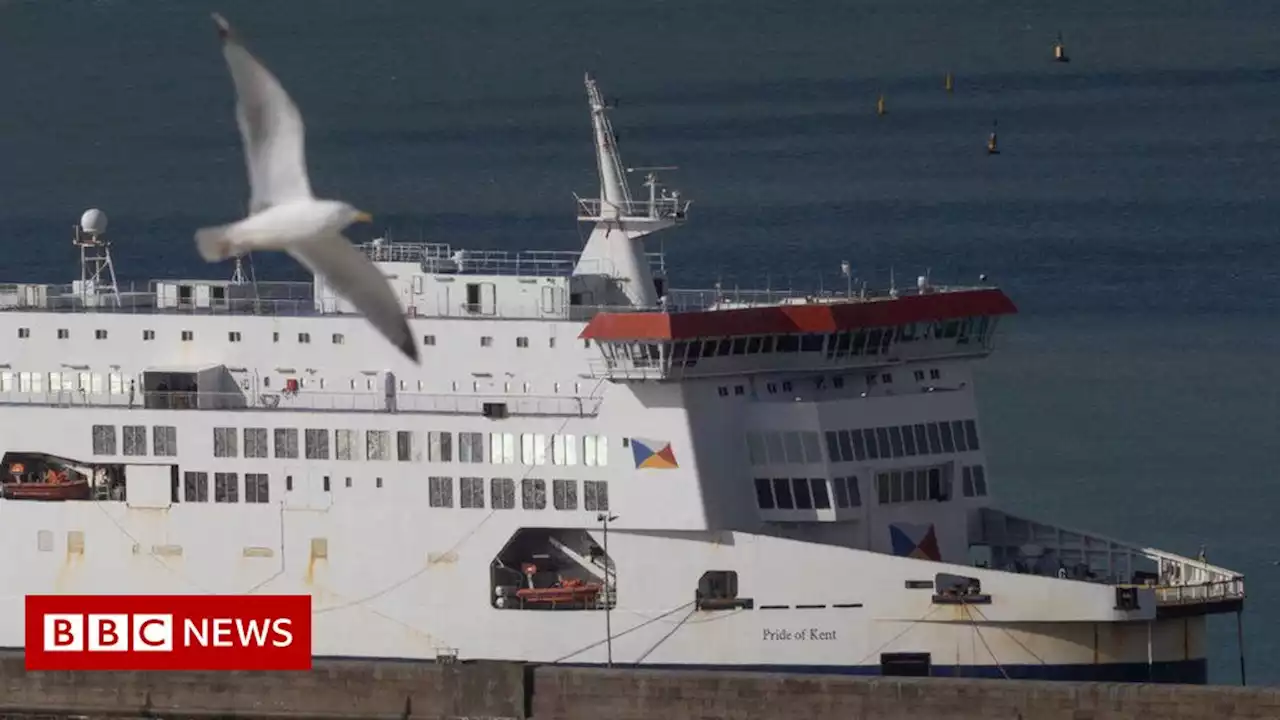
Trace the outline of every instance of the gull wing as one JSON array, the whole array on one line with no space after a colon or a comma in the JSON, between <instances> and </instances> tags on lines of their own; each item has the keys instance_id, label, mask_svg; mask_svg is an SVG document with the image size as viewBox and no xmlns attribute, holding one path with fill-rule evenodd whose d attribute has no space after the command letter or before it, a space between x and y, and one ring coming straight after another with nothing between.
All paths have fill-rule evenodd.
<instances>
[{"instance_id":1,"label":"gull wing","mask_svg":"<svg viewBox=\"0 0 1280 720\"><path fill-rule=\"evenodd\" d=\"M340 233L328 235L320 236L290 248L289 253L316 275L322 276L335 291L353 304L380 333L416 364L420 359L402 308L385 277L364 254L357 249Z\"/></svg>"},{"instance_id":2,"label":"gull wing","mask_svg":"<svg viewBox=\"0 0 1280 720\"><path fill-rule=\"evenodd\" d=\"M232 76L237 95L236 117L243 143L251 192L249 215L282 203L312 198L304 151L304 125L297 107L275 77L246 49L225 19L214 13L223 42L223 53Z\"/></svg>"}]
</instances>

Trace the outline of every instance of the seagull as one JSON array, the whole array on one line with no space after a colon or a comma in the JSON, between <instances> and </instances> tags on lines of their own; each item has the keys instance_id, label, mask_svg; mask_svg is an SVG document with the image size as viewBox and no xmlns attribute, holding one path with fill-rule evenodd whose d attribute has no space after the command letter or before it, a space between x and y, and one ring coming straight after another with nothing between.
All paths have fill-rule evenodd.
<instances>
[{"instance_id":1,"label":"seagull","mask_svg":"<svg viewBox=\"0 0 1280 720\"><path fill-rule=\"evenodd\" d=\"M245 48L222 15L213 13L237 95L236 119L243 142L251 193L248 217L235 223L196 230L195 239L199 254L208 262L216 262L257 250L285 251L352 303L380 333L416 364L420 360L403 311L384 274L341 233L353 222L371 222L370 215L342 201L316 199L312 193L305 162L303 121L296 106L274 76Z\"/></svg>"}]
</instances>

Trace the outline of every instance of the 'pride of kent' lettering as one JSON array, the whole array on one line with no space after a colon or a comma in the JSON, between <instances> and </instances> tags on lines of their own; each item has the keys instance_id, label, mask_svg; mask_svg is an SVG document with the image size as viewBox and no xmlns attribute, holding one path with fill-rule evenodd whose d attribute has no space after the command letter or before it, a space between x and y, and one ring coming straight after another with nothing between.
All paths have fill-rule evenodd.
<instances>
[{"instance_id":1,"label":"'pride of kent' lettering","mask_svg":"<svg viewBox=\"0 0 1280 720\"><path fill-rule=\"evenodd\" d=\"M159 669L192 670L301 670L311 668L311 605L309 596L27 596L26 601L26 665L28 670L136 670Z\"/></svg>"}]
</instances>

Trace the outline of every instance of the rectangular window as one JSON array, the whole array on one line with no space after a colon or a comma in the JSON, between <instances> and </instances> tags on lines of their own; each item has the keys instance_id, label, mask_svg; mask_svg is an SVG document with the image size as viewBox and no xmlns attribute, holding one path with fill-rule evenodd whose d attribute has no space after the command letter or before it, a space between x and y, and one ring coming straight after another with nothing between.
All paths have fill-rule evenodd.
<instances>
[{"instance_id":1,"label":"rectangular window","mask_svg":"<svg viewBox=\"0 0 1280 720\"><path fill-rule=\"evenodd\" d=\"M971 419L964 421L965 434L969 451L976 451L980 449L977 430L975 421Z\"/></svg>"},{"instance_id":2,"label":"rectangular window","mask_svg":"<svg viewBox=\"0 0 1280 720\"><path fill-rule=\"evenodd\" d=\"M861 507L861 502L860 497L859 482L857 476L849 476L845 479L849 497L849 507Z\"/></svg>"},{"instance_id":3,"label":"rectangular window","mask_svg":"<svg viewBox=\"0 0 1280 720\"><path fill-rule=\"evenodd\" d=\"M546 493L545 480L533 478L525 478L521 480L522 498L522 507L526 510L541 510L546 508Z\"/></svg>"},{"instance_id":4,"label":"rectangular window","mask_svg":"<svg viewBox=\"0 0 1280 720\"><path fill-rule=\"evenodd\" d=\"M875 435L874 430L870 429L862 429L861 434L868 458L874 460L880 458L877 441Z\"/></svg>"},{"instance_id":5,"label":"rectangular window","mask_svg":"<svg viewBox=\"0 0 1280 720\"><path fill-rule=\"evenodd\" d=\"M295 459L299 457L298 438L298 432L296 428L275 428L274 433L275 458Z\"/></svg>"},{"instance_id":6,"label":"rectangular window","mask_svg":"<svg viewBox=\"0 0 1280 720\"><path fill-rule=\"evenodd\" d=\"M804 460L801 437L800 433L795 431L788 431L783 433L786 461L789 464L802 464Z\"/></svg>"},{"instance_id":7,"label":"rectangular window","mask_svg":"<svg viewBox=\"0 0 1280 720\"><path fill-rule=\"evenodd\" d=\"M917 424L913 426L916 445L919 455L924 455L931 454L926 432L926 428L924 424Z\"/></svg>"},{"instance_id":8,"label":"rectangular window","mask_svg":"<svg viewBox=\"0 0 1280 720\"><path fill-rule=\"evenodd\" d=\"M146 425L127 425L123 427L123 454L127 456L145 456L147 452Z\"/></svg>"},{"instance_id":9,"label":"rectangular window","mask_svg":"<svg viewBox=\"0 0 1280 720\"><path fill-rule=\"evenodd\" d=\"M821 463L823 461L818 433L813 431L804 431L801 435L805 458L805 462L811 464Z\"/></svg>"},{"instance_id":10,"label":"rectangular window","mask_svg":"<svg viewBox=\"0 0 1280 720\"><path fill-rule=\"evenodd\" d=\"M765 439L769 464L780 465L786 463L786 455L782 435L777 432L764 432L763 434Z\"/></svg>"},{"instance_id":11,"label":"rectangular window","mask_svg":"<svg viewBox=\"0 0 1280 720\"><path fill-rule=\"evenodd\" d=\"M434 462L452 462L452 433L444 431L430 431L428 435L428 442L429 461Z\"/></svg>"},{"instance_id":12,"label":"rectangular window","mask_svg":"<svg viewBox=\"0 0 1280 720\"><path fill-rule=\"evenodd\" d=\"M791 489L790 480L787 478L773 478L774 498L778 509L790 510L795 509L795 504Z\"/></svg>"},{"instance_id":13,"label":"rectangular window","mask_svg":"<svg viewBox=\"0 0 1280 720\"><path fill-rule=\"evenodd\" d=\"M902 457L904 454L904 443L901 434L901 428L898 426L891 426L888 429L893 457Z\"/></svg>"},{"instance_id":14,"label":"rectangular window","mask_svg":"<svg viewBox=\"0 0 1280 720\"><path fill-rule=\"evenodd\" d=\"M525 465L533 465L534 457L534 435L531 433L521 433L521 463Z\"/></svg>"},{"instance_id":15,"label":"rectangular window","mask_svg":"<svg viewBox=\"0 0 1280 720\"><path fill-rule=\"evenodd\" d=\"M269 482L267 474L259 473L247 473L245 476L245 501L248 503L269 503Z\"/></svg>"},{"instance_id":16,"label":"rectangular window","mask_svg":"<svg viewBox=\"0 0 1280 720\"><path fill-rule=\"evenodd\" d=\"M905 455L909 457L917 455L915 439L911 425L903 425L900 429L904 447Z\"/></svg>"},{"instance_id":17,"label":"rectangular window","mask_svg":"<svg viewBox=\"0 0 1280 720\"><path fill-rule=\"evenodd\" d=\"M831 504L826 478L810 478L810 484L814 507L817 509L831 509Z\"/></svg>"},{"instance_id":18,"label":"rectangular window","mask_svg":"<svg viewBox=\"0 0 1280 720\"><path fill-rule=\"evenodd\" d=\"M570 511L578 509L577 484L576 480L555 479L553 482L553 499L554 507L558 510L568 510Z\"/></svg>"},{"instance_id":19,"label":"rectangular window","mask_svg":"<svg viewBox=\"0 0 1280 720\"><path fill-rule=\"evenodd\" d=\"M483 433L459 432L458 437L459 462L470 463L482 463L486 462Z\"/></svg>"},{"instance_id":20,"label":"rectangular window","mask_svg":"<svg viewBox=\"0 0 1280 720\"><path fill-rule=\"evenodd\" d=\"M214 474L215 485L214 488L214 501L217 503L234 503L239 502L238 489L238 477L236 473L230 473L218 472Z\"/></svg>"},{"instance_id":21,"label":"rectangular window","mask_svg":"<svg viewBox=\"0 0 1280 720\"><path fill-rule=\"evenodd\" d=\"M451 477L439 477L433 476L429 478L429 505L432 507L453 507L453 483Z\"/></svg>"},{"instance_id":22,"label":"rectangular window","mask_svg":"<svg viewBox=\"0 0 1280 720\"><path fill-rule=\"evenodd\" d=\"M937 423L932 422L927 424L929 446L932 454L941 454L943 451Z\"/></svg>"},{"instance_id":23,"label":"rectangular window","mask_svg":"<svg viewBox=\"0 0 1280 720\"><path fill-rule=\"evenodd\" d=\"M792 485L793 497L796 503L797 509L813 509L813 499L809 480L805 478L791 478Z\"/></svg>"},{"instance_id":24,"label":"rectangular window","mask_svg":"<svg viewBox=\"0 0 1280 720\"><path fill-rule=\"evenodd\" d=\"M397 431L396 436L397 456L397 460L403 462L408 462L415 459L415 445L412 431Z\"/></svg>"},{"instance_id":25,"label":"rectangular window","mask_svg":"<svg viewBox=\"0 0 1280 720\"><path fill-rule=\"evenodd\" d=\"M988 491L985 476L984 466L977 465L973 467L973 473L974 491L976 496L986 496Z\"/></svg>"},{"instance_id":26,"label":"rectangular window","mask_svg":"<svg viewBox=\"0 0 1280 720\"><path fill-rule=\"evenodd\" d=\"M254 428L250 427L243 430L244 453L244 458L269 458L268 433L266 428Z\"/></svg>"},{"instance_id":27,"label":"rectangular window","mask_svg":"<svg viewBox=\"0 0 1280 720\"><path fill-rule=\"evenodd\" d=\"M603 467L607 465L608 445L607 437L602 435L587 435L583 437L583 464L587 466L596 466Z\"/></svg>"},{"instance_id":28,"label":"rectangular window","mask_svg":"<svg viewBox=\"0 0 1280 720\"><path fill-rule=\"evenodd\" d=\"M340 460L352 460L356 458L353 450L356 445L356 431L349 429L337 429L334 434L335 448L335 459Z\"/></svg>"},{"instance_id":29,"label":"rectangular window","mask_svg":"<svg viewBox=\"0 0 1280 720\"><path fill-rule=\"evenodd\" d=\"M153 426L153 455L160 456L172 457L177 455L176 448L176 427L172 426Z\"/></svg>"},{"instance_id":30,"label":"rectangular window","mask_svg":"<svg viewBox=\"0 0 1280 720\"><path fill-rule=\"evenodd\" d=\"M390 435L389 431L383 430L370 430L366 432L366 459L371 460L389 460L390 456Z\"/></svg>"},{"instance_id":31,"label":"rectangular window","mask_svg":"<svg viewBox=\"0 0 1280 720\"><path fill-rule=\"evenodd\" d=\"M464 477L460 479L460 493L459 504L461 508L477 508L481 509L485 507L484 500L484 483L482 478L474 477Z\"/></svg>"},{"instance_id":32,"label":"rectangular window","mask_svg":"<svg viewBox=\"0 0 1280 720\"><path fill-rule=\"evenodd\" d=\"M755 483L758 508L767 510L776 508L772 490L772 484L770 478L756 478Z\"/></svg>"},{"instance_id":33,"label":"rectangular window","mask_svg":"<svg viewBox=\"0 0 1280 720\"><path fill-rule=\"evenodd\" d=\"M892 450L889 440L887 429L883 427L875 429L876 436L878 443L880 457L886 459L893 457Z\"/></svg>"},{"instance_id":34,"label":"rectangular window","mask_svg":"<svg viewBox=\"0 0 1280 720\"><path fill-rule=\"evenodd\" d=\"M604 481L595 481L587 480L583 482L583 491L584 509L588 511L597 512L605 512L609 510L608 495L608 484Z\"/></svg>"},{"instance_id":35,"label":"rectangular window","mask_svg":"<svg viewBox=\"0 0 1280 720\"><path fill-rule=\"evenodd\" d=\"M515 505L514 499L515 489L514 479L510 478L492 478L490 484L490 501L492 509L513 509Z\"/></svg>"},{"instance_id":36,"label":"rectangular window","mask_svg":"<svg viewBox=\"0 0 1280 720\"><path fill-rule=\"evenodd\" d=\"M188 471L184 473L183 491L183 500L186 502L208 502L209 498L208 477L208 473Z\"/></svg>"},{"instance_id":37,"label":"rectangular window","mask_svg":"<svg viewBox=\"0 0 1280 720\"><path fill-rule=\"evenodd\" d=\"M314 429L310 428L305 430L304 436L305 444L305 455L307 459L316 459L325 460L329 459L329 434L327 429Z\"/></svg>"},{"instance_id":38,"label":"rectangular window","mask_svg":"<svg viewBox=\"0 0 1280 720\"><path fill-rule=\"evenodd\" d=\"M865 460L865 450L862 443L861 433L859 431L841 430L839 433L840 460L845 462L860 461Z\"/></svg>"},{"instance_id":39,"label":"rectangular window","mask_svg":"<svg viewBox=\"0 0 1280 720\"><path fill-rule=\"evenodd\" d=\"M832 485L834 493L836 506L838 508L845 508L849 507L849 500L848 491L846 483L846 478L842 477L837 477L832 479Z\"/></svg>"},{"instance_id":40,"label":"rectangular window","mask_svg":"<svg viewBox=\"0 0 1280 720\"><path fill-rule=\"evenodd\" d=\"M972 469L969 465L962 468L962 492L964 497L970 497L974 496L972 478Z\"/></svg>"},{"instance_id":41,"label":"rectangular window","mask_svg":"<svg viewBox=\"0 0 1280 720\"><path fill-rule=\"evenodd\" d=\"M213 430L214 457L234 458L238 456L237 439L237 435L236 428L222 427L215 427Z\"/></svg>"}]
</instances>

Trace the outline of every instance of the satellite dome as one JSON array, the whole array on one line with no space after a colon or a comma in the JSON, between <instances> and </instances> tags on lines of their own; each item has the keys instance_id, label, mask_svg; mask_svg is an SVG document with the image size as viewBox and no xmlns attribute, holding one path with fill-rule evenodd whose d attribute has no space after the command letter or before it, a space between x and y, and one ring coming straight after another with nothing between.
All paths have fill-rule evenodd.
<instances>
[{"instance_id":1,"label":"satellite dome","mask_svg":"<svg viewBox=\"0 0 1280 720\"><path fill-rule=\"evenodd\" d=\"M82 214L80 221L80 226L83 231L92 235L99 235L105 233L108 223L108 219L105 213L98 209L94 208L86 211Z\"/></svg>"}]
</instances>

